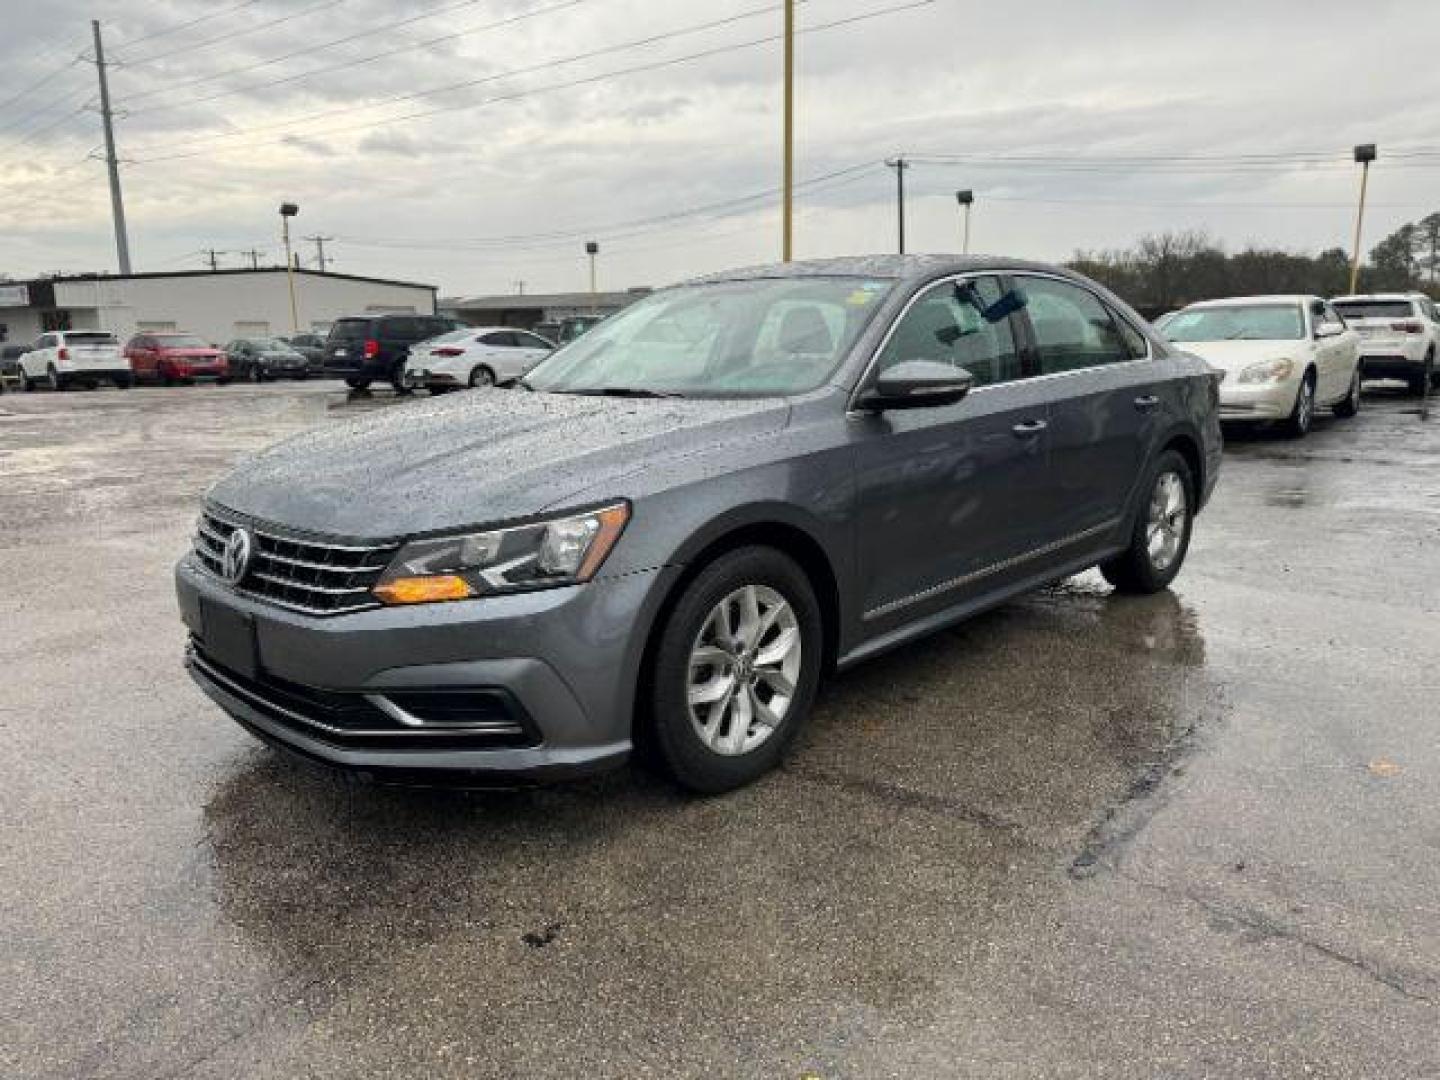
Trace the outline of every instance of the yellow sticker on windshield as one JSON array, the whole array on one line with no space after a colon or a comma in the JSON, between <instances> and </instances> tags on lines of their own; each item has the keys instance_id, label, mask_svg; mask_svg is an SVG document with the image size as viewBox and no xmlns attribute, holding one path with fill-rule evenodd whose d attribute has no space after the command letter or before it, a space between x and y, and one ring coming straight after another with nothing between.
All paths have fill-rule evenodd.
<instances>
[{"instance_id":1,"label":"yellow sticker on windshield","mask_svg":"<svg viewBox=\"0 0 1440 1080\"><path fill-rule=\"evenodd\" d=\"M846 304L853 306L863 306L873 301L875 293L869 290L858 288L847 297Z\"/></svg>"}]
</instances>

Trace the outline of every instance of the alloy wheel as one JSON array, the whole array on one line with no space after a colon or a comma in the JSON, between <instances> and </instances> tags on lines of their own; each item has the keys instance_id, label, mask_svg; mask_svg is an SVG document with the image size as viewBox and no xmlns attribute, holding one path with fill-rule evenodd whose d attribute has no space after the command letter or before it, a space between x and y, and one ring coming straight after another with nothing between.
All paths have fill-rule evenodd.
<instances>
[{"instance_id":1,"label":"alloy wheel","mask_svg":"<svg viewBox=\"0 0 1440 1080\"><path fill-rule=\"evenodd\" d=\"M746 585L723 598L708 614L692 646L688 669L687 697L692 727L704 745L717 754L734 757L750 752L768 740L782 724L794 700L802 662L802 636L796 613L784 596L768 586Z\"/></svg>"},{"instance_id":2,"label":"alloy wheel","mask_svg":"<svg viewBox=\"0 0 1440 1080\"><path fill-rule=\"evenodd\" d=\"M1184 482L1178 474L1166 471L1157 478L1149 506L1146 535L1147 552L1152 565L1156 571L1163 572L1173 563L1184 542L1188 516L1188 499Z\"/></svg>"},{"instance_id":3,"label":"alloy wheel","mask_svg":"<svg viewBox=\"0 0 1440 1080\"><path fill-rule=\"evenodd\" d=\"M1314 403L1314 385L1307 379L1302 382L1299 398L1297 404L1296 426L1301 432L1306 431L1310 428L1313 417Z\"/></svg>"}]
</instances>

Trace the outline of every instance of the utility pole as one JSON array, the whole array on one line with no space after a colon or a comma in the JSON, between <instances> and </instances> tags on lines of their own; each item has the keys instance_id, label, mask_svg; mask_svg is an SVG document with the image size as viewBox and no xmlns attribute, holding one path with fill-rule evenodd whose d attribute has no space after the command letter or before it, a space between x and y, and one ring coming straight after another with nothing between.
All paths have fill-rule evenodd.
<instances>
[{"instance_id":1,"label":"utility pole","mask_svg":"<svg viewBox=\"0 0 1440 1080\"><path fill-rule=\"evenodd\" d=\"M258 249L252 249L240 253L251 260L252 269L259 270L259 261L261 253Z\"/></svg>"},{"instance_id":2,"label":"utility pole","mask_svg":"<svg viewBox=\"0 0 1440 1080\"><path fill-rule=\"evenodd\" d=\"M98 20L92 20L92 26L96 66L99 83L100 108L105 146L105 158L108 170L119 271L123 275L131 274L131 265L128 238L113 129L113 118L108 89L107 66L104 56L100 24Z\"/></svg>"},{"instance_id":3,"label":"utility pole","mask_svg":"<svg viewBox=\"0 0 1440 1080\"><path fill-rule=\"evenodd\" d=\"M794 66L795 0L785 0L784 23L784 91L783 114L783 164L782 247L782 261L789 263L793 256L793 151L794 129Z\"/></svg>"},{"instance_id":4,"label":"utility pole","mask_svg":"<svg viewBox=\"0 0 1440 1080\"><path fill-rule=\"evenodd\" d=\"M522 296L525 295L525 290L526 282L523 280L516 280L514 283L518 295Z\"/></svg>"},{"instance_id":5,"label":"utility pole","mask_svg":"<svg viewBox=\"0 0 1440 1080\"><path fill-rule=\"evenodd\" d=\"M326 269L327 259L324 249L324 242L335 239L333 236L314 235L303 238L315 243L317 250L317 265L320 272L324 273Z\"/></svg>"},{"instance_id":6,"label":"utility pole","mask_svg":"<svg viewBox=\"0 0 1440 1080\"><path fill-rule=\"evenodd\" d=\"M279 210L282 221L282 238L286 256L287 279L292 320L292 333L299 334L298 309L294 274L295 262L291 247L291 239L289 225L290 219L298 214L298 205L290 202L281 203Z\"/></svg>"},{"instance_id":7,"label":"utility pole","mask_svg":"<svg viewBox=\"0 0 1440 1080\"><path fill-rule=\"evenodd\" d=\"M904 173L911 166L902 155L885 161L886 166L896 170L897 186L898 252L903 255L906 251Z\"/></svg>"},{"instance_id":8,"label":"utility pole","mask_svg":"<svg viewBox=\"0 0 1440 1080\"><path fill-rule=\"evenodd\" d=\"M211 272L218 272L218 255L224 253L213 249L202 249L201 254L205 256Z\"/></svg>"},{"instance_id":9,"label":"utility pole","mask_svg":"<svg viewBox=\"0 0 1440 1080\"><path fill-rule=\"evenodd\" d=\"M1377 157L1377 149L1375 144L1364 144L1354 147L1354 161L1362 165L1362 175L1356 223L1349 289L1352 295L1356 293L1358 288L1358 279L1361 257L1362 231L1369 169L1370 165Z\"/></svg>"}]
</instances>

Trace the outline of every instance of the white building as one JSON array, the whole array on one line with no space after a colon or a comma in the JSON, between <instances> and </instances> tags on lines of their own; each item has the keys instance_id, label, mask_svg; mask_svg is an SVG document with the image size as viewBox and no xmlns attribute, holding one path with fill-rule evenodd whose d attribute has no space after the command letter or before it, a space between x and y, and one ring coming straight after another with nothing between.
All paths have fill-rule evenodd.
<instances>
[{"instance_id":1,"label":"white building","mask_svg":"<svg viewBox=\"0 0 1440 1080\"><path fill-rule=\"evenodd\" d=\"M186 330L221 346L234 338L292 334L293 330L287 272L281 268L56 277L32 281L0 283L0 342L26 344L47 330L98 329L113 332L123 342L139 331ZM299 331L324 333L340 316L371 313L436 313L435 286L342 274L297 269L294 276Z\"/></svg>"}]
</instances>

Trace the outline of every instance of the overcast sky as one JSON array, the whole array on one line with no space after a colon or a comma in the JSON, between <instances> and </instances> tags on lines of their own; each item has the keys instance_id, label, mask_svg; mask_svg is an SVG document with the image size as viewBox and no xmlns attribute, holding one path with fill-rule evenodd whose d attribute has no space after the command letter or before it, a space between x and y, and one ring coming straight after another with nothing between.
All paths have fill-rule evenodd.
<instances>
[{"instance_id":1,"label":"overcast sky","mask_svg":"<svg viewBox=\"0 0 1440 1080\"><path fill-rule=\"evenodd\" d=\"M0 274L116 269L115 251L101 147L91 63L89 18L102 19L111 73L131 248L137 271L204 267L200 249L221 249L220 264L278 260L278 202L298 201L297 235L328 235L334 270L436 283L448 294L585 288L584 238L599 239L601 288L651 284L779 257L781 65L781 0L54 0L0 0ZM895 176L881 162L900 153L920 158L907 175L910 250L958 250L961 236L955 189L974 189L973 250L1060 260L1076 250L1125 246L1147 231L1202 227L1232 248L1252 242L1303 250L1349 245L1358 176L1348 157L1355 142L1379 142L1365 245L1440 206L1440 2L1302 0L1026 0L1020 3L938 0L898 10L907 0L808 0L797 7L797 257L895 249Z\"/></svg>"}]
</instances>

